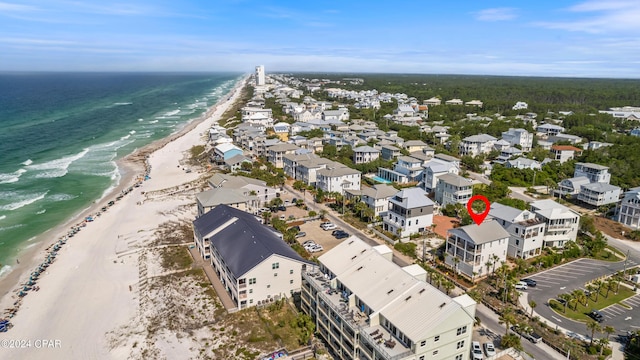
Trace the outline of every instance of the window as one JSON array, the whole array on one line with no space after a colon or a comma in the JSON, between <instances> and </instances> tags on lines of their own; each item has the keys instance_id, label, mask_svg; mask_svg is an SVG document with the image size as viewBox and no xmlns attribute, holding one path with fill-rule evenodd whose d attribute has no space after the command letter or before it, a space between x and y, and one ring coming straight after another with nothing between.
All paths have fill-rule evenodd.
<instances>
[{"instance_id":1,"label":"window","mask_svg":"<svg viewBox=\"0 0 640 360\"><path fill-rule=\"evenodd\" d=\"M294 281L292 280L290 280L290 284L293 284Z\"/></svg>"},{"instance_id":2,"label":"window","mask_svg":"<svg viewBox=\"0 0 640 360\"><path fill-rule=\"evenodd\" d=\"M464 347L464 340L460 341L459 342L458 340L456 349L460 349L460 348Z\"/></svg>"},{"instance_id":3,"label":"window","mask_svg":"<svg viewBox=\"0 0 640 360\"><path fill-rule=\"evenodd\" d=\"M274 273L274 277L277 277L279 275L276 273Z\"/></svg>"},{"instance_id":4,"label":"window","mask_svg":"<svg viewBox=\"0 0 640 360\"><path fill-rule=\"evenodd\" d=\"M253 303L253 299L250 299L249 302L251 305Z\"/></svg>"},{"instance_id":5,"label":"window","mask_svg":"<svg viewBox=\"0 0 640 360\"><path fill-rule=\"evenodd\" d=\"M253 293L253 289L249 289L249 293Z\"/></svg>"},{"instance_id":6,"label":"window","mask_svg":"<svg viewBox=\"0 0 640 360\"><path fill-rule=\"evenodd\" d=\"M252 284L256 284L256 278L251 278L250 280L249 278L249 282L250 286Z\"/></svg>"},{"instance_id":7,"label":"window","mask_svg":"<svg viewBox=\"0 0 640 360\"><path fill-rule=\"evenodd\" d=\"M290 274L293 274L294 272L294 271L292 268L290 271Z\"/></svg>"},{"instance_id":8,"label":"window","mask_svg":"<svg viewBox=\"0 0 640 360\"><path fill-rule=\"evenodd\" d=\"M439 335L434 337L434 342L435 342L439 341L440 337Z\"/></svg>"},{"instance_id":9,"label":"window","mask_svg":"<svg viewBox=\"0 0 640 360\"><path fill-rule=\"evenodd\" d=\"M461 360L463 359L463 355L461 354L457 355L456 354L455 360Z\"/></svg>"},{"instance_id":10,"label":"window","mask_svg":"<svg viewBox=\"0 0 640 360\"><path fill-rule=\"evenodd\" d=\"M464 326L462 327L457 329L457 335L460 335L466 333L467 327L468 326Z\"/></svg>"},{"instance_id":11,"label":"window","mask_svg":"<svg viewBox=\"0 0 640 360\"><path fill-rule=\"evenodd\" d=\"M437 355L438 354L438 350L433 351L433 354L431 355Z\"/></svg>"},{"instance_id":12,"label":"window","mask_svg":"<svg viewBox=\"0 0 640 360\"><path fill-rule=\"evenodd\" d=\"M424 360L425 358L424 354L423 356L421 356L420 355L419 360Z\"/></svg>"},{"instance_id":13,"label":"window","mask_svg":"<svg viewBox=\"0 0 640 360\"><path fill-rule=\"evenodd\" d=\"M267 288L270 288L270 285L267 285Z\"/></svg>"},{"instance_id":14,"label":"window","mask_svg":"<svg viewBox=\"0 0 640 360\"><path fill-rule=\"evenodd\" d=\"M275 262L277 263L273 263L272 265L272 269L278 269L279 267L279 263Z\"/></svg>"},{"instance_id":15,"label":"window","mask_svg":"<svg viewBox=\"0 0 640 360\"><path fill-rule=\"evenodd\" d=\"M426 340L422 340L424 341L421 341L420 346L426 346Z\"/></svg>"}]
</instances>

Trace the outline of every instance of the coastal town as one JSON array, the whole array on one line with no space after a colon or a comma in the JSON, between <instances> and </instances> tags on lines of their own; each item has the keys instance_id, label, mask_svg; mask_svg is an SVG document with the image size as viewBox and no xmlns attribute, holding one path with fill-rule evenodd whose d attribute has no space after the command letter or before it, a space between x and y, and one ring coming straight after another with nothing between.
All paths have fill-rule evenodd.
<instances>
[{"instance_id":1,"label":"coastal town","mask_svg":"<svg viewBox=\"0 0 640 360\"><path fill-rule=\"evenodd\" d=\"M640 320L632 311L640 302L640 247L629 238L640 230L640 188L610 184L616 175L607 164L581 160L584 153L605 149L614 145L572 134L564 125L572 111L539 114L529 111L526 99L514 103L509 114L481 115L482 99L441 99L437 93L425 99L373 89L351 90L355 86L366 86L366 79L353 77L327 79L267 73L259 66L201 120L164 142L134 155L116 198L98 204L42 251L46 256L18 287L0 323L6 334L27 334L26 324L35 324L54 313L44 308L53 282L90 300L107 285L118 299L83 305L86 313L103 306L120 309L113 319L106 312L92 331L108 351L128 358L349 359L575 359L622 358L622 349L638 343ZM640 117L640 107L602 109L600 114L634 124ZM433 114L445 106L464 110L464 115L453 122ZM95 245L100 270L80 276L74 271L93 262L89 248ZM459 123L487 130L462 136ZM75 266L53 261L75 255ZM476 194L487 198L486 206L471 200ZM632 128L625 136L640 136L640 128ZM473 223L476 213L485 213L486 219ZM81 324L97 320L78 314ZM83 348L66 354L94 354ZM104 240L90 246L92 236Z\"/></svg>"}]
</instances>

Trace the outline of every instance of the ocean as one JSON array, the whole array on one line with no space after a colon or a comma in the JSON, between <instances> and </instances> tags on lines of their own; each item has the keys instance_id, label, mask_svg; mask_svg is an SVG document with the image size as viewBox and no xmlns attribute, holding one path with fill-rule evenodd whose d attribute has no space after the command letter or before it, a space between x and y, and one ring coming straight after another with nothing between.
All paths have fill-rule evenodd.
<instances>
[{"instance_id":1,"label":"ocean","mask_svg":"<svg viewBox=\"0 0 640 360\"><path fill-rule=\"evenodd\" d=\"M0 73L0 265L0 276L9 269L19 251L34 244L36 236L60 224L106 195L121 180L115 161L154 141L168 136L203 113L236 85L243 75L234 73Z\"/></svg>"}]
</instances>

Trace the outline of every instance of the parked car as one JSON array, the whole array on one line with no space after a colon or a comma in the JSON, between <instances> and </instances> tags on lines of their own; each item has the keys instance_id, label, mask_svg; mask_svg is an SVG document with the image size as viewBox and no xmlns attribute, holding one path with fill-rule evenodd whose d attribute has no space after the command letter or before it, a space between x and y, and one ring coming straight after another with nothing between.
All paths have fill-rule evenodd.
<instances>
[{"instance_id":1,"label":"parked car","mask_svg":"<svg viewBox=\"0 0 640 360\"><path fill-rule=\"evenodd\" d=\"M479 342L477 341L473 341L472 344L471 351L472 359L475 360L483 360L483 355L481 347Z\"/></svg>"},{"instance_id":2,"label":"parked car","mask_svg":"<svg viewBox=\"0 0 640 360\"><path fill-rule=\"evenodd\" d=\"M286 207L283 205L279 205L277 209L280 211L286 211Z\"/></svg>"},{"instance_id":3,"label":"parked car","mask_svg":"<svg viewBox=\"0 0 640 360\"><path fill-rule=\"evenodd\" d=\"M343 231L338 233L337 233L333 236L337 239L341 239L348 238L350 235L347 233Z\"/></svg>"},{"instance_id":4,"label":"parked car","mask_svg":"<svg viewBox=\"0 0 640 360\"><path fill-rule=\"evenodd\" d=\"M306 236L306 232L298 232L295 236L295 238L299 238L304 237Z\"/></svg>"},{"instance_id":5,"label":"parked car","mask_svg":"<svg viewBox=\"0 0 640 360\"><path fill-rule=\"evenodd\" d=\"M315 241L313 240L307 240L301 245L305 246L309 244L315 244Z\"/></svg>"},{"instance_id":6,"label":"parked car","mask_svg":"<svg viewBox=\"0 0 640 360\"><path fill-rule=\"evenodd\" d=\"M515 284L515 289L520 290L527 290L528 287L526 283L522 281L519 282Z\"/></svg>"},{"instance_id":7,"label":"parked car","mask_svg":"<svg viewBox=\"0 0 640 360\"><path fill-rule=\"evenodd\" d=\"M530 333L520 331L520 328L516 326L512 326L511 329L513 332L519 335L523 338L533 343L537 343L541 341L542 337L541 336L537 334L532 332Z\"/></svg>"},{"instance_id":8,"label":"parked car","mask_svg":"<svg viewBox=\"0 0 640 360\"><path fill-rule=\"evenodd\" d=\"M326 231L331 230L333 230L337 228L335 224L329 222L325 222L320 225L321 228Z\"/></svg>"},{"instance_id":9,"label":"parked car","mask_svg":"<svg viewBox=\"0 0 640 360\"><path fill-rule=\"evenodd\" d=\"M308 247L307 250L308 251L311 253L313 253L323 251L323 246L318 244L316 244L316 245Z\"/></svg>"},{"instance_id":10,"label":"parked car","mask_svg":"<svg viewBox=\"0 0 640 360\"><path fill-rule=\"evenodd\" d=\"M286 216L284 215L280 215L279 219L285 221L286 220Z\"/></svg>"},{"instance_id":11,"label":"parked car","mask_svg":"<svg viewBox=\"0 0 640 360\"><path fill-rule=\"evenodd\" d=\"M487 342L483 344L484 346L485 353L487 356L488 357L495 356L496 354L495 348L492 342Z\"/></svg>"},{"instance_id":12,"label":"parked car","mask_svg":"<svg viewBox=\"0 0 640 360\"><path fill-rule=\"evenodd\" d=\"M526 278L524 279L521 280L521 281L526 283L528 287L536 287L537 283L535 280Z\"/></svg>"},{"instance_id":13,"label":"parked car","mask_svg":"<svg viewBox=\"0 0 640 360\"><path fill-rule=\"evenodd\" d=\"M603 317L602 313L597 310L593 309L588 315L594 320L598 322L602 322L604 319L604 315Z\"/></svg>"}]
</instances>

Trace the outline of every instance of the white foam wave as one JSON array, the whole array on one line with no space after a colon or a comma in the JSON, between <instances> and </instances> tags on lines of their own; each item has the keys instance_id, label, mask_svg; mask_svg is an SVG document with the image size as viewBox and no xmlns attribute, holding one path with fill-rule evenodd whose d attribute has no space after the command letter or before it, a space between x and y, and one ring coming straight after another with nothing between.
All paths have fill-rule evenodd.
<instances>
[{"instance_id":1,"label":"white foam wave","mask_svg":"<svg viewBox=\"0 0 640 360\"><path fill-rule=\"evenodd\" d=\"M176 110L170 111L165 113L164 115L163 113L163 116L168 117L176 115L179 113L180 113L180 109L178 109Z\"/></svg>"},{"instance_id":2,"label":"white foam wave","mask_svg":"<svg viewBox=\"0 0 640 360\"><path fill-rule=\"evenodd\" d=\"M28 169L33 170L44 171L34 177L38 178L52 178L61 177L67 174L68 169L71 164L85 156L89 151L88 147L79 153L74 155L64 157L50 161L40 164L32 164L26 167Z\"/></svg>"},{"instance_id":3,"label":"white foam wave","mask_svg":"<svg viewBox=\"0 0 640 360\"><path fill-rule=\"evenodd\" d=\"M129 134L133 134L132 135L136 133L136 131L135 130L131 130L130 132L129 130Z\"/></svg>"},{"instance_id":4,"label":"white foam wave","mask_svg":"<svg viewBox=\"0 0 640 360\"><path fill-rule=\"evenodd\" d=\"M54 194L47 197L52 201L67 201L76 198L77 196L69 194L64 193L60 193L58 194Z\"/></svg>"},{"instance_id":5,"label":"white foam wave","mask_svg":"<svg viewBox=\"0 0 640 360\"><path fill-rule=\"evenodd\" d=\"M21 163L22 164L26 166L30 165L34 162L30 159L27 159L27 160Z\"/></svg>"},{"instance_id":6,"label":"white foam wave","mask_svg":"<svg viewBox=\"0 0 640 360\"><path fill-rule=\"evenodd\" d=\"M131 136L130 134L127 135L120 138L121 141L129 139Z\"/></svg>"},{"instance_id":7,"label":"white foam wave","mask_svg":"<svg viewBox=\"0 0 640 360\"><path fill-rule=\"evenodd\" d=\"M121 106L132 105L132 103L130 102L117 102L113 104L116 106Z\"/></svg>"},{"instance_id":8,"label":"white foam wave","mask_svg":"<svg viewBox=\"0 0 640 360\"><path fill-rule=\"evenodd\" d=\"M159 122L159 120L152 120L154 121L149 121L149 124L154 124Z\"/></svg>"},{"instance_id":9,"label":"white foam wave","mask_svg":"<svg viewBox=\"0 0 640 360\"><path fill-rule=\"evenodd\" d=\"M139 118L138 121L139 122L143 121L144 119L143 118Z\"/></svg>"},{"instance_id":10,"label":"white foam wave","mask_svg":"<svg viewBox=\"0 0 640 360\"><path fill-rule=\"evenodd\" d=\"M36 213L37 215L44 214L46 211L46 209L43 209L37 212Z\"/></svg>"},{"instance_id":11,"label":"white foam wave","mask_svg":"<svg viewBox=\"0 0 640 360\"><path fill-rule=\"evenodd\" d=\"M6 227L0 227L0 232L17 228L23 227L25 225L23 224L17 224L15 225L14 225Z\"/></svg>"},{"instance_id":12,"label":"white foam wave","mask_svg":"<svg viewBox=\"0 0 640 360\"><path fill-rule=\"evenodd\" d=\"M29 196L25 196L20 199L21 200L6 205L0 206L0 210L5 210L12 211L23 207L38 201L44 199L44 198L48 192L48 189L46 192L31 194Z\"/></svg>"},{"instance_id":13,"label":"white foam wave","mask_svg":"<svg viewBox=\"0 0 640 360\"><path fill-rule=\"evenodd\" d=\"M0 218L0 220L2 220L6 219L6 215L1 215Z\"/></svg>"},{"instance_id":14,"label":"white foam wave","mask_svg":"<svg viewBox=\"0 0 640 360\"><path fill-rule=\"evenodd\" d=\"M0 268L0 278L6 274L10 272L12 267L8 265L5 265Z\"/></svg>"},{"instance_id":15,"label":"white foam wave","mask_svg":"<svg viewBox=\"0 0 640 360\"><path fill-rule=\"evenodd\" d=\"M13 183L19 181L20 176L28 170L22 169L20 169L12 173L4 174L0 174L0 184L9 183Z\"/></svg>"}]
</instances>

